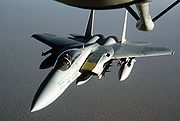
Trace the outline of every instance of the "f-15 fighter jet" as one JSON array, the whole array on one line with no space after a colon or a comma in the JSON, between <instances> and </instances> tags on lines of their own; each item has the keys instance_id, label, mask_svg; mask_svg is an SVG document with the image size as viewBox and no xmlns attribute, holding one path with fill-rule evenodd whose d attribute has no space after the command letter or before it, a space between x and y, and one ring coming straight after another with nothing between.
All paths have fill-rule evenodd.
<instances>
[{"instance_id":1,"label":"f-15 fighter jet","mask_svg":"<svg viewBox=\"0 0 180 121\"><path fill-rule=\"evenodd\" d=\"M72 33L70 37L59 37L55 35L49 34L35 34L31 36L38 40L51 47L52 49L42 54L44 56L51 53L51 55L44 60L40 66L40 69L44 69L53 66L53 68L42 83L39 88L33 100L31 108L31 112L34 112L44 108L50 104L58 98L68 87L72 82L76 81L76 85L81 85L85 83L90 80L92 76L96 76L100 79L108 70L114 60L119 60L118 64L120 67L118 75L120 81L127 79L132 69L135 62L135 58L140 57L156 56L165 55L169 55L175 52L165 47L152 47L146 42L126 41L126 36L127 15L128 13L126 9L124 25L121 40L114 36L110 36L106 38L102 35L93 35L93 30L94 12L95 11L91 10L86 29L84 36L78 35L72 35Z\"/></svg>"}]
</instances>

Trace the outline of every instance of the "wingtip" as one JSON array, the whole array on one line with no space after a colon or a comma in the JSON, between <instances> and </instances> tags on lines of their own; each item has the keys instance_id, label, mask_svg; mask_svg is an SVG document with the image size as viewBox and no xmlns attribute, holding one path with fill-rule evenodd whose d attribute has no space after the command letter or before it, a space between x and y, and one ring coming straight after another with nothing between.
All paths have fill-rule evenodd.
<instances>
[{"instance_id":1,"label":"wingtip","mask_svg":"<svg viewBox=\"0 0 180 121\"><path fill-rule=\"evenodd\" d=\"M175 53L175 51L172 51L171 55L174 55Z\"/></svg>"},{"instance_id":2,"label":"wingtip","mask_svg":"<svg viewBox=\"0 0 180 121\"><path fill-rule=\"evenodd\" d=\"M34 34L30 37L32 38L36 38L37 34Z\"/></svg>"}]
</instances>

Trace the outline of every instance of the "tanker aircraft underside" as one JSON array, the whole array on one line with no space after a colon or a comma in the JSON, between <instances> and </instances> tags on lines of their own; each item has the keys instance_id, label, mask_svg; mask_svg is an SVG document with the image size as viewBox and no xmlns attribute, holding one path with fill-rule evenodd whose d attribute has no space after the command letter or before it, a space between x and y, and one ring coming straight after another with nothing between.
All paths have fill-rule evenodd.
<instances>
[{"instance_id":1,"label":"tanker aircraft underside","mask_svg":"<svg viewBox=\"0 0 180 121\"><path fill-rule=\"evenodd\" d=\"M124 25L121 40L114 36L110 36L106 38L102 34L93 35L94 10L91 10L84 35L80 35L70 34L70 37L58 37L52 34L35 34L31 36L38 40L51 47L49 51L42 53L42 56L47 56L45 55L52 54L46 58L40 65L40 69L45 69L53 66L53 68L42 83L37 91L33 100L31 108L31 112L34 112L44 108L50 104L54 101L67 89L70 84L76 80L76 85L81 85L87 82L93 76L97 76L100 80L108 70L114 60L119 60L118 65L120 67L118 75L119 80L122 81L126 79L129 75L132 69L135 62L135 58L140 57L167 55L174 54L174 51L164 47L153 47L149 46L149 42L126 41L126 37L127 15L128 13L126 9L125 16Z\"/></svg>"},{"instance_id":2,"label":"tanker aircraft underside","mask_svg":"<svg viewBox=\"0 0 180 121\"><path fill-rule=\"evenodd\" d=\"M154 1L152 0L56 0L56 1L72 6L87 9L102 10L111 9L126 8L128 11L135 19L137 21L136 26L137 29L143 31L148 31L153 30L154 26L154 22L170 10L177 5L180 1L180 0L177 0L163 11L155 17L152 19L151 20L150 11L150 2ZM135 12L131 6L131 5L135 4L137 9L137 12Z\"/></svg>"}]
</instances>

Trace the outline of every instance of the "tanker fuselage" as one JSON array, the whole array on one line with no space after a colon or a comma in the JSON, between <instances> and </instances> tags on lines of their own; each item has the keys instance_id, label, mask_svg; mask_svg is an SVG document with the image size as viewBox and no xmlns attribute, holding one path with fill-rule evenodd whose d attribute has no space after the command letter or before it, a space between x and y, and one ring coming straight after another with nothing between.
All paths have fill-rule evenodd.
<instances>
[{"instance_id":1,"label":"tanker fuselage","mask_svg":"<svg viewBox=\"0 0 180 121\"><path fill-rule=\"evenodd\" d=\"M56 1L72 6L81 8L90 9L113 9L125 7L129 5L130 5L141 2L149 2L153 0L56 0Z\"/></svg>"}]
</instances>

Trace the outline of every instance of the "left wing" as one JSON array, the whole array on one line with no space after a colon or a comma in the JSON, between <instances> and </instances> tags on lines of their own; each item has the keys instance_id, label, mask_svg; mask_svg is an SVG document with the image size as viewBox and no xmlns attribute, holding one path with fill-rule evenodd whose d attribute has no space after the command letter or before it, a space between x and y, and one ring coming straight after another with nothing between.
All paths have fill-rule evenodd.
<instances>
[{"instance_id":1,"label":"left wing","mask_svg":"<svg viewBox=\"0 0 180 121\"><path fill-rule=\"evenodd\" d=\"M153 47L141 45L141 46L126 44L122 44L119 43L112 45L113 50L114 48L114 53L113 58L117 59L120 58L135 57L141 57L154 56L167 55L174 54L174 51L171 50L167 48L163 47Z\"/></svg>"},{"instance_id":2,"label":"left wing","mask_svg":"<svg viewBox=\"0 0 180 121\"><path fill-rule=\"evenodd\" d=\"M73 39L68 38L64 37L57 37L56 35L48 34L33 34L32 37L51 47L54 48L61 48L67 46L77 45L81 45L84 44L80 42Z\"/></svg>"}]
</instances>

